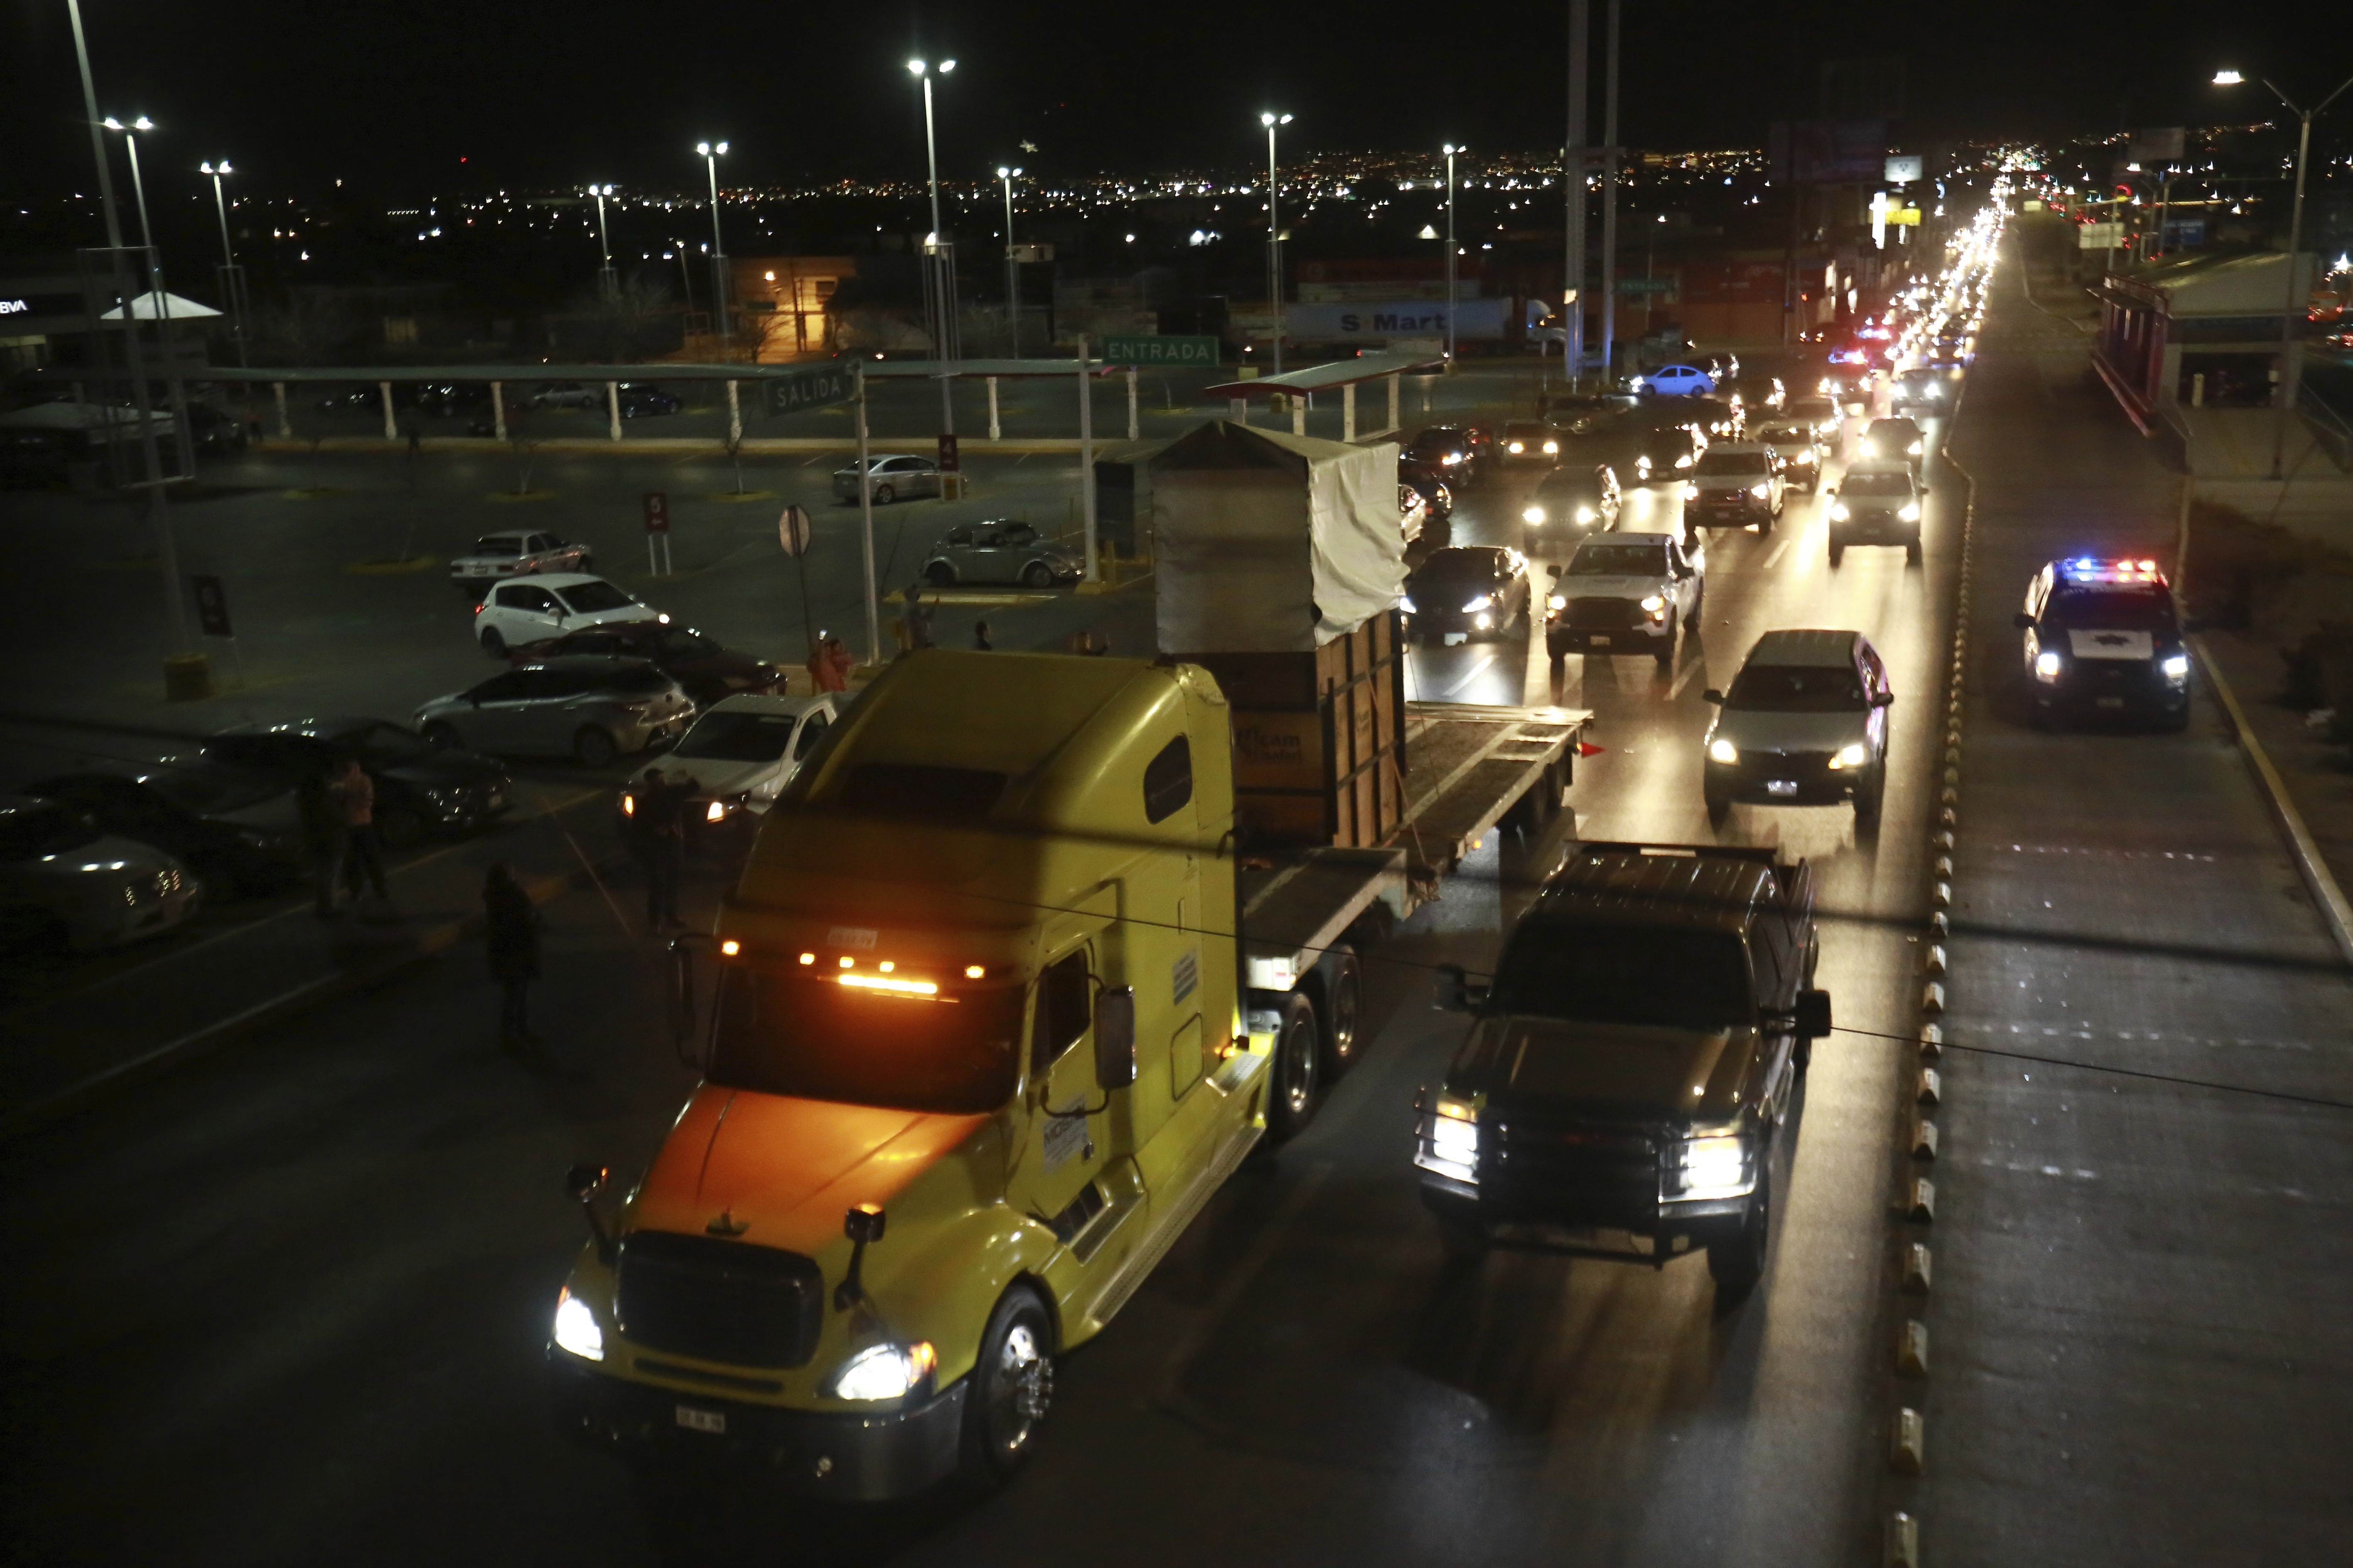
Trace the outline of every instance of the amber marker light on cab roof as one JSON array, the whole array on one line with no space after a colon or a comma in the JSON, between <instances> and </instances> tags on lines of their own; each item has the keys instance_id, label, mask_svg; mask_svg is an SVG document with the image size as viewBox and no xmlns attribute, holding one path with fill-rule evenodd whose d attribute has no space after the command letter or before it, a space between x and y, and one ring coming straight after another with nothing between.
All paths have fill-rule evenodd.
<instances>
[{"instance_id":1,"label":"amber marker light on cab roof","mask_svg":"<svg viewBox=\"0 0 2353 1568\"><path fill-rule=\"evenodd\" d=\"M985 970L983 966L976 964L966 966L964 972L965 979L978 980L984 977Z\"/></svg>"},{"instance_id":2,"label":"amber marker light on cab roof","mask_svg":"<svg viewBox=\"0 0 2353 1568\"><path fill-rule=\"evenodd\" d=\"M805 952L800 953L798 961L801 965L814 965L816 955L812 952Z\"/></svg>"},{"instance_id":3,"label":"amber marker light on cab roof","mask_svg":"<svg viewBox=\"0 0 2353 1568\"><path fill-rule=\"evenodd\" d=\"M935 997L939 992L937 984L929 981L912 980L879 975L867 975L844 973L837 976L838 983L846 986L913 997Z\"/></svg>"}]
</instances>

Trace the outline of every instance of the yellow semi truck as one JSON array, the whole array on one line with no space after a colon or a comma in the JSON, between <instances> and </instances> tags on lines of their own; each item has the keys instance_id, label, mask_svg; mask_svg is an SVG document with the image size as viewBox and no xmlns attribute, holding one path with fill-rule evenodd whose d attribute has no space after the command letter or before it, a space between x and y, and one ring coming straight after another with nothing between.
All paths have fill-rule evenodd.
<instances>
[{"instance_id":1,"label":"yellow semi truck","mask_svg":"<svg viewBox=\"0 0 2353 1568\"><path fill-rule=\"evenodd\" d=\"M1403 708L1402 821L1387 843L1257 855L1237 841L1233 710L1214 675L1195 663L930 650L902 658L857 698L775 805L710 940L717 972L691 1047L704 1075L639 1184L616 1200L603 1165L575 1166L570 1182L593 1230L554 1308L548 1353L565 1423L599 1442L754 1458L794 1489L854 1500L906 1495L961 1471L986 1484L1023 1463L1051 1405L1056 1358L1102 1330L1261 1136L1296 1131L1356 1051L1358 945L1405 915L1510 815L1533 826L1559 807L1586 714L1554 709Z\"/></svg>"}]
</instances>

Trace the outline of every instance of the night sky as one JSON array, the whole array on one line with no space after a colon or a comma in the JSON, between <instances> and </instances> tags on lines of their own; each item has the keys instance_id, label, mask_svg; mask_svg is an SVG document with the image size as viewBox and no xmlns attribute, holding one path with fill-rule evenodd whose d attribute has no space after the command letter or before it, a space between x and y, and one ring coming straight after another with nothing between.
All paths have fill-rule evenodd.
<instances>
[{"instance_id":1,"label":"night sky","mask_svg":"<svg viewBox=\"0 0 2353 1568\"><path fill-rule=\"evenodd\" d=\"M965 5L826 5L702 0L674 5L542 0L84 0L103 113L153 115L164 129L145 146L152 172L228 155L262 192L311 195L340 176L390 197L606 180L671 189L700 184L691 145L703 136L732 141L726 177L745 183L922 173L920 108L903 60L918 50L959 60L942 99L943 173L976 175L1010 158L1039 173L1244 166L1263 153L1256 112L1270 103L1295 113L1285 153L1468 143L1519 151L1559 144L1564 109L1566 4L1373 7L1304 0L1279 5L1056 5L1027 0ZM2202 85L2218 63L2257 69L2353 68L2289 7L2042 3L1787 5L1693 0L1627 6L1625 141L1649 146L1761 144L1766 120L1812 111L1817 64L1831 56L1904 55L1908 64L1905 138L2057 133L2261 116L2269 98L2253 85L2229 96ZM64 0L11 0L0 86L0 192L22 198L85 190L91 176ZM2316 96L2336 84L2297 78L2283 85Z\"/></svg>"}]
</instances>

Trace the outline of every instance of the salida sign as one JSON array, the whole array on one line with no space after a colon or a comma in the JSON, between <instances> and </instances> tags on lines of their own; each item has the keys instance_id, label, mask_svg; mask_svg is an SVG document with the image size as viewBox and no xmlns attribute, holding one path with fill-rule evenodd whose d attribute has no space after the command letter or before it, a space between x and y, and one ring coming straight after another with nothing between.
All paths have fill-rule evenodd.
<instances>
[{"instance_id":1,"label":"salida sign","mask_svg":"<svg viewBox=\"0 0 2353 1568\"><path fill-rule=\"evenodd\" d=\"M1290 306L1286 314L1286 334L1294 339L1314 342L1338 342L1359 338L1435 338L1447 336L1449 308L1442 300L1373 304L1342 303L1305 303ZM1497 339L1503 337L1512 301L1500 298L1461 300L1453 310L1456 338L1467 340Z\"/></svg>"}]
</instances>

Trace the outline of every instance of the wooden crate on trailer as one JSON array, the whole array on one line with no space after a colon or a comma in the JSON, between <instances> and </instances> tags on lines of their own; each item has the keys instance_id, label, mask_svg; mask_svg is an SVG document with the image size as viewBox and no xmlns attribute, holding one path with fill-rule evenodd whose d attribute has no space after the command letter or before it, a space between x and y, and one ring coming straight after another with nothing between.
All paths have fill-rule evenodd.
<instances>
[{"instance_id":1,"label":"wooden crate on trailer","mask_svg":"<svg viewBox=\"0 0 2353 1568\"><path fill-rule=\"evenodd\" d=\"M1355 631L1310 652L1185 654L1180 658L1210 669L1232 707L1238 825L1246 846L1371 847L1382 842L1402 819L1405 799L1402 640L1394 614L1376 616Z\"/></svg>"}]
</instances>

